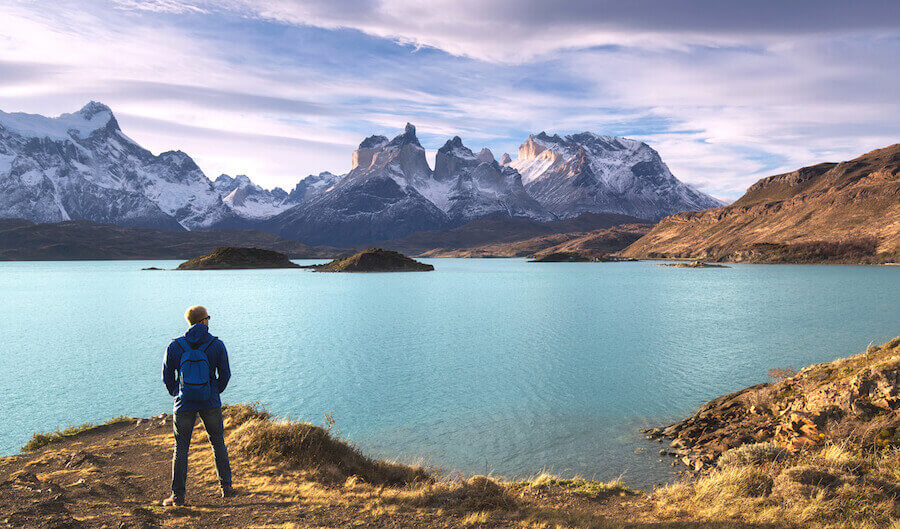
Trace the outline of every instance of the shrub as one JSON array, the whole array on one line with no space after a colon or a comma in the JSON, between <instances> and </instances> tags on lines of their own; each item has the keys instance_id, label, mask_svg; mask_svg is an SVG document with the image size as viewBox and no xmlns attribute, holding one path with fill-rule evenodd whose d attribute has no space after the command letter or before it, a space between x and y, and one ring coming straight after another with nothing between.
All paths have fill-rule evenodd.
<instances>
[{"instance_id":1,"label":"shrub","mask_svg":"<svg viewBox=\"0 0 900 529\"><path fill-rule=\"evenodd\" d=\"M775 382L779 382L786 379L796 376L799 372L793 367L789 367L785 368L773 368L769 369L768 374Z\"/></svg>"}]
</instances>

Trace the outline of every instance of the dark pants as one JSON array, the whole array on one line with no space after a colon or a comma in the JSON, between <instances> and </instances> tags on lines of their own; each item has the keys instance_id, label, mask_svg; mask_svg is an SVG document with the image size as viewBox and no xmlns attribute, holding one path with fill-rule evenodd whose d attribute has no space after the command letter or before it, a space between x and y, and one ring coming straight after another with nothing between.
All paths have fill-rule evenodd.
<instances>
[{"instance_id":1,"label":"dark pants","mask_svg":"<svg viewBox=\"0 0 900 529\"><path fill-rule=\"evenodd\" d=\"M221 488L231 487L231 473L227 450L225 445L223 419L221 408L208 409L176 412L173 422L175 441L175 448L172 469L172 490L175 496L184 498L185 494L189 451L192 433L198 414L206 430L208 439L213 448L216 468Z\"/></svg>"}]
</instances>

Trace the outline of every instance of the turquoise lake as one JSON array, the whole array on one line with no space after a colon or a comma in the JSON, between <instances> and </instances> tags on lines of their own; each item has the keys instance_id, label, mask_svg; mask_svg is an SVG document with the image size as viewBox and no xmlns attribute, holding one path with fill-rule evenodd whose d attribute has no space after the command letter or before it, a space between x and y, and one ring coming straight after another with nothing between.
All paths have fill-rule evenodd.
<instances>
[{"instance_id":1,"label":"turquoise lake","mask_svg":"<svg viewBox=\"0 0 900 529\"><path fill-rule=\"evenodd\" d=\"M435 272L398 274L321 274L295 270L173 272L140 271L144 266L175 267L176 261L54 262L0 262L0 455L15 454L33 433L119 415L146 416L171 411L171 401L161 381L161 359L169 339L184 332L183 310L192 304L204 304L212 315L211 331L226 343L234 373L223 402L259 401L277 415L323 424L323 412L333 412L340 432L373 456L423 462L448 470L521 477L544 470L605 480L622 476L630 485L642 487L670 479L672 467L658 461L658 444L645 441L639 430L676 421L709 399L767 380L768 368L807 365L853 354L900 334L900 267L735 265L728 269L681 269L660 267L653 263L531 263L514 259L434 259Z\"/></svg>"}]
</instances>

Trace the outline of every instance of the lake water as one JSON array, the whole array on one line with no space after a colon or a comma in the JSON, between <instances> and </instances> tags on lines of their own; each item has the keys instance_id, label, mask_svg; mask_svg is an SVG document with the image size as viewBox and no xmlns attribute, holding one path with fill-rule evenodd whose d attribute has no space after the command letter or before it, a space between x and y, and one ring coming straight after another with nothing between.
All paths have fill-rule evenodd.
<instances>
[{"instance_id":1,"label":"lake water","mask_svg":"<svg viewBox=\"0 0 900 529\"><path fill-rule=\"evenodd\" d=\"M855 353L900 334L900 267L734 265L731 269L674 269L650 263L530 263L513 259L435 259L436 272L401 274L319 274L298 270L178 272L141 271L142 266L175 267L176 261L0 263L0 454L14 454L33 432L121 415L147 416L171 410L171 401L160 380L160 363L167 342L184 331L183 310L191 304L205 304L212 316L211 331L227 344L234 374L223 402L260 401L275 414L322 424L322 412L333 412L341 432L373 456L422 461L446 469L519 477L546 470L607 480L622 475L629 484L643 487L670 478L671 467L658 462L658 445L644 441L639 429L671 423L711 398L766 380L768 368L806 365Z\"/></svg>"}]
</instances>

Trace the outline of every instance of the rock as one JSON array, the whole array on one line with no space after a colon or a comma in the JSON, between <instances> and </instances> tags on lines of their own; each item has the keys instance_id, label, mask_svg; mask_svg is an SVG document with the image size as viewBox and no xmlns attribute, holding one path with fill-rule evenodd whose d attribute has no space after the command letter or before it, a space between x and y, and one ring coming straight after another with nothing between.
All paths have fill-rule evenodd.
<instances>
[{"instance_id":1,"label":"rock","mask_svg":"<svg viewBox=\"0 0 900 529\"><path fill-rule=\"evenodd\" d=\"M826 442L849 443L856 448L885 448L900 447L900 435L894 435L900 428L897 412L900 408L900 337L863 354L829 363L806 367L795 375L773 383L757 385L713 400L701 406L695 415L675 424L652 431L672 440L670 445L677 456L691 460L690 467L698 459L704 461L704 470L716 462L721 455L740 447L762 443L770 445L766 450L772 454L785 450L796 452L820 446Z\"/></svg>"},{"instance_id":2,"label":"rock","mask_svg":"<svg viewBox=\"0 0 900 529\"><path fill-rule=\"evenodd\" d=\"M425 264L412 259L398 252L376 248L371 248L347 257L334 260L324 265L315 265L308 267L320 272L400 272L433 271L434 267L429 264Z\"/></svg>"},{"instance_id":3,"label":"rock","mask_svg":"<svg viewBox=\"0 0 900 529\"><path fill-rule=\"evenodd\" d=\"M163 269L155 267L146 267L148 268L143 268L140 270L145 271L162 271Z\"/></svg>"},{"instance_id":4,"label":"rock","mask_svg":"<svg viewBox=\"0 0 900 529\"><path fill-rule=\"evenodd\" d=\"M658 266L668 267L687 268L731 268L725 265L713 264L706 263L699 261L695 261L693 262L685 263L681 262L675 263L669 263L659 264Z\"/></svg>"},{"instance_id":5,"label":"rock","mask_svg":"<svg viewBox=\"0 0 900 529\"><path fill-rule=\"evenodd\" d=\"M527 261L533 263L544 262L603 262L611 260L604 256L599 256L591 255L581 252L562 251L545 254L536 254L533 259Z\"/></svg>"},{"instance_id":6,"label":"rock","mask_svg":"<svg viewBox=\"0 0 900 529\"><path fill-rule=\"evenodd\" d=\"M300 268L300 266L294 263L284 254L275 251L256 248L232 247L218 247L210 254L194 258L179 265L176 270L211 270L234 269L261 269L284 268Z\"/></svg>"}]
</instances>

